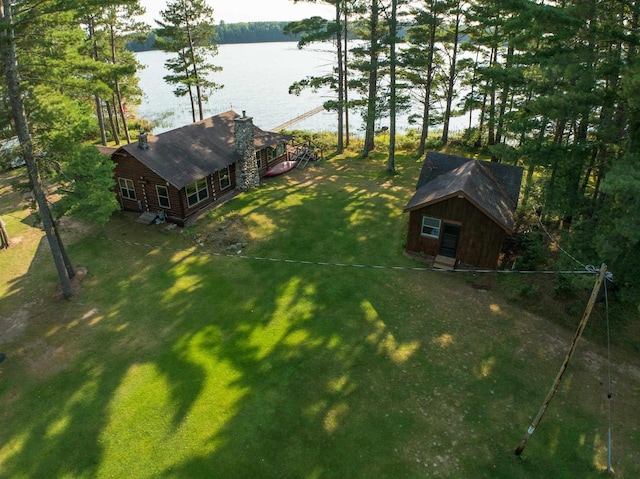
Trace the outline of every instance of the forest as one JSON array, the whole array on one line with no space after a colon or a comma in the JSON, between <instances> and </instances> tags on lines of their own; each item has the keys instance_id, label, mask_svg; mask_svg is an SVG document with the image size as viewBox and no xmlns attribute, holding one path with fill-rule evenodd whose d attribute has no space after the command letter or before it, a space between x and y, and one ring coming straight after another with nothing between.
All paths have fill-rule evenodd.
<instances>
[{"instance_id":1,"label":"forest","mask_svg":"<svg viewBox=\"0 0 640 479\"><path fill-rule=\"evenodd\" d=\"M572 255L591 263L606 262L614 274L619 300L640 306L640 127L639 1L613 2L605 0L534 1L482 0L336 0L323 2L336 7L332 19L312 18L286 24L214 24L214 11L201 0L191 0L187 11L170 1L161 21L156 47L177 54L167 81L176 86L175 93L191 101L194 122L203 115L202 99L220 87L208 76L220 68L212 63L217 48L211 37L221 43L261 36L295 35L301 48L323 41L336 51L332 75L302 78L291 87L290 92L329 86L335 95L324 106L337 114L336 153L349 147L348 111L361 114L367 123L361 156L365 159L381 140L389 143L388 174L395 172L396 117L407 109L410 99L419 101L423 110L413 120L420 139L417 155L422 157L427 149L458 143L472 155L525 167L526 182L520 203L522 230L534 234L542 220ZM138 65L127 44L149 38L150 29L135 20L141 11L137 1L67 2L56 0L10 2L3 0L1 39L3 68L1 129L3 138L19 137L33 189L37 192L42 176L63 186L59 210L49 215L44 195L38 204L49 239L55 244L55 217L67 213L103 222L117 206L111 194L110 163L89 145L131 142L131 131L151 126L130 115L128 107L141 99L135 76ZM469 127L462 138L449 137L449 119L456 114L470 114ZM389 118L389 134L378 138L374 123L381 117ZM58 264L60 276L66 275L63 254Z\"/></svg>"},{"instance_id":2,"label":"forest","mask_svg":"<svg viewBox=\"0 0 640 479\"><path fill-rule=\"evenodd\" d=\"M217 44L249 43L272 42L299 41L299 35L284 34L284 30L288 22L261 22L227 23L221 21L215 28L215 35L213 42ZM144 41L132 41L127 43L127 48L134 52L152 50L156 48L157 35L155 31L150 31Z\"/></svg>"}]
</instances>

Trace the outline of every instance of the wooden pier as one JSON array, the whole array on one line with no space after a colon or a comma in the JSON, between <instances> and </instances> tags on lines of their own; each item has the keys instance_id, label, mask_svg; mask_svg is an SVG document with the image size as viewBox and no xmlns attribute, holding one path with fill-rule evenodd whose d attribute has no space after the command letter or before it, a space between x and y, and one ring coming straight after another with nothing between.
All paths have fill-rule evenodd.
<instances>
[{"instance_id":1,"label":"wooden pier","mask_svg":"<svg viewBox=\"0 0 640 479\"><path fill-rule=\"evenodd\" d=\"M279 132L284 129L286 129L293 125L314 115L323 111L324 111L324 107L320 106L303 114L276 127L270 130L274 132Z\"/></svg>"}]
</instances>

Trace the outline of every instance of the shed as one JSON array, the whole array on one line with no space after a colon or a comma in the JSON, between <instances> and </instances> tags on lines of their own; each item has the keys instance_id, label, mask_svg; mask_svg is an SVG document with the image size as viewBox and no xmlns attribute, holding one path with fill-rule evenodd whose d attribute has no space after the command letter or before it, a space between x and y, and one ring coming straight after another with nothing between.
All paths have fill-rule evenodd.
<instances>
[{"instance_id":1,"label":"shed","mask_svg":"<svg viewBox=\"0 0 640 479\"><path fill-rule=\"evenodd\" d=\"M292 136L262 130L253 125L252 118L230 110L213 117L153 136L141 133L137 142L118 148L111 156L116 165L114 173L117 198L123 210L163 214L169 221L182 225L195 214L238 189L245 190L257 185L268 168L288 159L289 152L287 146Z\"/></svg>"},{"instance_id":2,"label":"shed","mask_svg":"<svg viewBox=\"0 0 640 479\"><path fill-rule=\"evenodd\" d=\"M428 151L416 187L416 191L403 210L409 213L409 226L407 236L406 250L410 253L422 254L435 259L435 266L454 266L458 264L491 269L496 268L503 242L506 236L513 233L515 210L518 202L523 172L521 167L432 152Z\"/></svg>"}]
</instances>

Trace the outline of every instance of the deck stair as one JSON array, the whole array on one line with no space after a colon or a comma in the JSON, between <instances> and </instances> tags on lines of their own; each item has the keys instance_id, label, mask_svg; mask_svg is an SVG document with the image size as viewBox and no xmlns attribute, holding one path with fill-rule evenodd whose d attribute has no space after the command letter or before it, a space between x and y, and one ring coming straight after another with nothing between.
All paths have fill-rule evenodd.
<instances>
[{"instance_id":1,"label":"deck stair","mask_svg":"<svg viewBox=\"0 0 640 479\"><path fill-rule=\"evenodd\" d=\"M293 161L297 161L296 168L302 168L306 167L309 161L316 161L318 157L316 153L312 148L306 147L297 147L295 152L292 158Z\"/></svg>"},{"instance_id":2,"label":"deck stair","mask_svg":"<svg viewBox=\"0 0 640 479\"><path fill-rule=\"evenodd\" d=\"M147 225L151 224L155 220L159 213L148 211L142 214L136 221L138 223Z\"/></svg>"},{"instance_id":3,"label":"deck stair","mask_svg":"<svg viewBox=\"0 0 640 479\"><path fill-rule=\"evenodd\" d=\"M445 270L454 270L457 259L441 255L437 255L435 259L433 264L433 268Z\"/></svg>"}]
</instances>

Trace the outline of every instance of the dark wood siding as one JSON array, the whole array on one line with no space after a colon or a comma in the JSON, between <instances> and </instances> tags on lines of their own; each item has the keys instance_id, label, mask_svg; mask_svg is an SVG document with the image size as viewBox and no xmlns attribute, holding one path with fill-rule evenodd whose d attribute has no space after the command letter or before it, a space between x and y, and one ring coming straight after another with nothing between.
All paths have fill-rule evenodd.
<instances>
[{"instance_id":1,"label":"dark wood siding","mask_svg":"<svg viewBox=\"0 0 640 479\"><path fill-rule=\"evenodd\" d=\"M409 225L407 241L407 250L412 252L423 253L430 256L437 256L440 240L427 237L421 235L422 217L427 216L440 219L444 222L450 222L461 226L460 234L456 258L463 263L482 268L496 268L501 248L505 235L504 230L500 227L465 198L453 198L448 200L427 206L410 212Z\"/></svg>"},{"instance_id":2,"label":"dark wood siding","mask_svg":"<svg viewBox=\"0 0 640 479\"><path fill-rule=\"evenodd\" d=\"M208 198L190 208L187 201L186 188L179 190L169 184L162 178L130 155L118 153L112 157L116 165L114 176L116 183L116 195L123 209L131 211L151 211L155 212L164 211L167 216L168 220L183 225L185 220L190 216L217 201L219 197L233 190L236 184L235 163L229 166L231 185L224 190L220 190L219 171L207 176ZM136 201L121 197L118 178L130 179L133 183L136 196ZM165 186L169 194L170 209L160 206L156 189L157 185Z\"/></svg>"},{"instance_id":3,"label":"dark wood siding","mask_svg":"<svg viewBox=\"0 0 640 479\"><path fill-rule=\"evenodd\" d=\"M116 182L116 195L123 209L131 211L164 211L169 219L177 219L181 217L181 208L179 191L175 187L168 185L165 180L134 158L126 154L117 153L112 158L116 164L114 175ZM136 197L136 201L132 201L126 198L121 198L120 189L118 183L118 178L125 178L130 179L134 182ZM170 209L160 207L157 195L156 185L166 186L169 193Z\"/></svg>"},{"instance_id":4,"label":"dark wood siding","mask_svg":"<svg viewBox=\"0 0 640 479\"><path fill-rule=\"evenodd\" d=\"M285 147L284 151L281 155L268 159L267 149L263 149L258 151L257 152L262 160L262 166L259 170L260 177L264 176L267 171L276 165L285 161L289 159L289 153L287 148Z\"/></svg>"}]
</instances>

